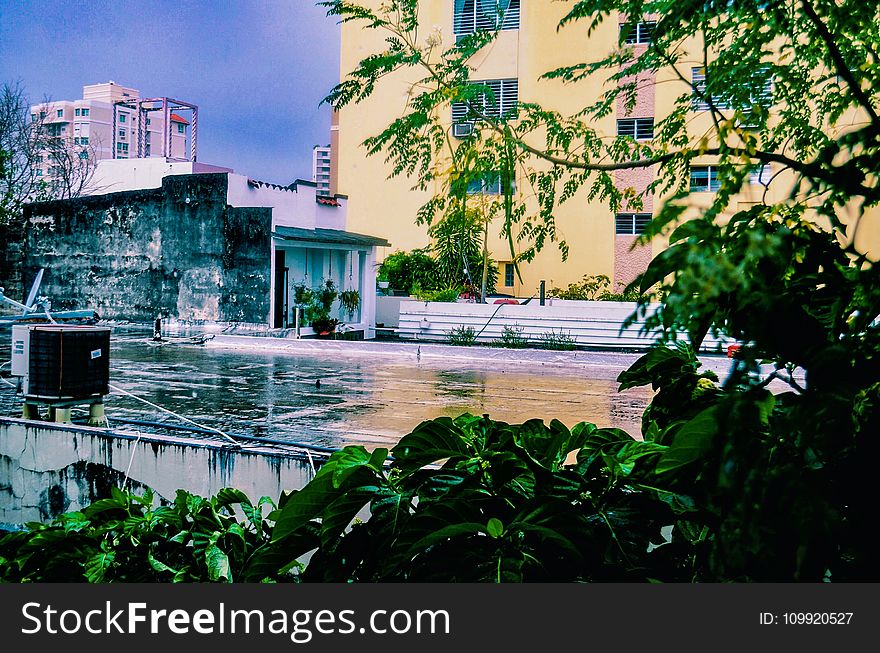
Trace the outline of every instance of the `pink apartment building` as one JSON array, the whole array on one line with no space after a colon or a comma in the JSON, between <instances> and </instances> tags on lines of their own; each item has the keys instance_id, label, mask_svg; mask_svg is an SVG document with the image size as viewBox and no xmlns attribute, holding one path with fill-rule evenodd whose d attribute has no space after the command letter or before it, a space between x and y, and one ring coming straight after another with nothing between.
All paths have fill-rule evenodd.
<instances>
[{"instance_id":1,"label":"pink apartment building","mask_svg":"<svg viewBox=\"0 0 880 653\"><path fill-rule=\"evenodd\" d=\"M198 108L194 105L164 97L142 99L138 90L111 82L84 86L82 99L49 102L31 107L31 120L41 119L49 136L62 138L94 160L163 157L175 161L196 161L197 120ZM43 157L38 174L52 177L52 162Z\"/></svg>"}]
</instances>

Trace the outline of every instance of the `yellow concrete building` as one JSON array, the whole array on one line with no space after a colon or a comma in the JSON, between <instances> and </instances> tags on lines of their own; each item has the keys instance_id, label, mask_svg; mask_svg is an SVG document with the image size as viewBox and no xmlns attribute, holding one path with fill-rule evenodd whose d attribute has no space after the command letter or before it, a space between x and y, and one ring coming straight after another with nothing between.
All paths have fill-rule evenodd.
<instances>
[{"instance_id":1,"label":"yellow concrete building","mask_svg":"<svg viewBox=\"0 0 880 653\"><path fill-rule=\"evenodd\" d=\"M588 37L586 21L574 22L558 30L559 22L572 5L544 0L510 0L497 40L473 58L471 81L494 80L502 95L499 101L535 102L568 116L597 100L607 86L589 81L567 86L560 81L540 79L547 71L585 61L596 61L618 46L620 20L608 19ZM362 142L379 133L404 112L419 74L410 69L384 77L368 100L346 106L334 116L333 137L334 161L338 161L333 190L350 196L349 220L352 231L380 235L392 243L391 250L408 250L429 244L426 227L416 225L416 213L433 193L411 189L415 181L404 176L389 178L391 168L380 154L369 157ZM499 264L498 292L522 296L532 296L543 279L549 288L577 281L584 275L608 275L619 289L634 278L665 244L656 240L649 247L633 248L637 235L660 205L661 198L647 197L641 210L614 214L602 201L588 201L585 188L555 210L558 232L570 247L567 262L554 244L548 242L532 262L522 266L522 284L512 273L508 244L496 234L491 240L491 255ZM636 105L629 114L619 99L616 110L593 126L610 138L624 132L638 139L653 137L653 123L671 113L675 100L689 89L672 68L640 80ZM439 38L443 49L453 46L457 36L499 19L481 15L482 0L423 0L419 2L420 38ZM385 49L384 35L353 20L342 25L341 72L343 77L367 56ZM731 209L766 199L770 202L788 197L793 177L777 175L768 188L761 184L778 172L769 166L754 176ZM691 195L693 205L709 204L716 181L710 158L693 163L691 189L706 188ZM652 169L615 172L617 186L644 189L653 177ZM859 240L880 254L880 227L877 220L865 220L859 231ZM708 112L695 107L689 129L697 137L711 127ZM637 51L649 42L652 25L650 19L633 30L629 39ZM694 62L682 61L677 72L694 82L702 64L695 56ZM528 180L517 179L516 189L530 203ZM378 8L381 0L363 0L365 4ZM448 126L453 135L452 114Z\"/></svg>"}]
</instances>

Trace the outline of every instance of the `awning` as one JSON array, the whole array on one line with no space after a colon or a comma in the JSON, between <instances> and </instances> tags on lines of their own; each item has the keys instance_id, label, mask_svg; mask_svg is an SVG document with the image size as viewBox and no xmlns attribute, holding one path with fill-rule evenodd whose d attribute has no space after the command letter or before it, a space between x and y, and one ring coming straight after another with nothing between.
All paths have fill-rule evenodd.
<instances>
[{"instance_id":1,"label":"awning","mask_svg":"<svg viewBox=\"0 0 880 653\"><path fill-rule=\"evenodd\" d=\"M338 244L364 247L381 246L385 247L390 246L389 242L383 238L359 234L340 230L326 229L312 229L278 226L273 233L274 237L290 241Z\"/></svg>"}]
</instances>

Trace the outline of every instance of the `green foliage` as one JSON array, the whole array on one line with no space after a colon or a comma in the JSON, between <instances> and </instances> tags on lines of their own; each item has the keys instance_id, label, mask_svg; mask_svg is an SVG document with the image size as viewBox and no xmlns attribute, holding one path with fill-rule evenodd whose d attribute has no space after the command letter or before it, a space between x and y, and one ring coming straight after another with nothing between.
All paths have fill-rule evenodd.
<instances>
[{"instance_id":1,"label":"green foliage","mask_svg":"<svg viewBox=\"0 0 880 653\"><path fill-rule=\"evenodd\" d=\"M544 349L553 350L559 350L568 351L576 349L577 345L576 339L568 332L564 332L561 328L558 332L552 329L539 335L539 346Z\"/></svg>"},{"instance_id":2,"label":"green foliage","mask_svg":"<svg viewBox=\"0 0 880 653\"><path fill-rule=\"evenodd\" d=\"M360 295L358 290L351 289L342 291L339 295L340 307L347 313L349 320L350 320L360 307Z\"/></svg>"},{"instance_id":3,"label":"green foliage","mask_svg":"<svg viewBox=\"0 0 880 653\"><path fill-rule=\"evenodd\" d=\"M438 286L437 264L424 250L414 250L409 253L398 251L391 254L381 263L378 273L380 278L388 281L391 288L411 295L417 288L425 291L436 290Z\"/></svg>"},{"instance_id":4,"label":"green foliage","mask_svg":"<svg viewBox=\"0 0 880 653\"><path fill-rule=\"evenodd\" d=\"M567 300L608 301L637 301L641 294L637 288L633 287L627 288L621 293L612 293L610 289L611 281L606 275L585 275L580 282L570 284L566 289L552 288L547 295L551 297Z\"/></svg>"},{"instance_id":5,"label":"green foliage","mask_svg":"<svg viewBox=\"0 0 880 653\"><path fill-rule=\"evenodd\" d=\"M461 286L467 291L475 295L479 294L481 286L483 270L483 239L484 231L483 218L479 212L472 210L452 210L432 225L429 232L433 240L432 251L437 261L437 279L448 286ZM487 293L494 292L497 284L498 271L496 263L489 258L487 268Z\"/></svg>"},{"instance_id":6,"label":"green foliage","mask_svg":"<svg viewBox=\"0 0 880 653\"><path fill-rule=\"evenodd\" d=\"M474 328L469 326L459 326L457 327L453 327L447 334L447 342L452 345L465 346L470 346L476 343L476 334Z\"/></svg>"},{"instance_id":7,"label":"green foliage","mask_svg":"<svg viewBox=\"0 0 880 653\"><path fill-rule=\"evenodd\" d=\"M527 337L523 335L525 329L517 327L504 326L501 334L498 340L494 341L492 344L500 347L520 349L528 347L529 341Z\"/></svg>"},{"instance_id":8,"label":"green foliage","mask_svg":"<svg viewBox=\"0 0 880 653\"><path fill-rule=\"evenodd\" d=\"M273 523L263 514L265 506L276 508L271 498L263 497L254 505L240 490L224 489L208 500L179 490L173 503L156 506L152 490L140 496L113 488L111 497L98 500L81 511L63 514L50 524L30 523L25 531L12 532L0 537L0 579L4 582L226 582L243 581L252 582L294 580L288 570L261 564L261 557L271 541Z\"/></svg>"},{"instance_id":9,"label":"green foliage","mask_svg":"<svg viewBox=\"0 0 880 653\"><path fill-rule=\"evenodd\" d=\"M428 302L455 302L464 290L461 286L454 286L431 291L425 291L418 287L414 289L414 295L420 300Z\"/></svg>"},{"instance_id":10,"label":"green foliage","mask_svg":"<svg viewBox=\"0 0 880 653\"><path fill-rule=\"evenodd\" d=\"M339 319L331 317L331 312L334 301L340 296L333 279L325 279L319 287L315 288L308 287L305 283L301 282L294 285L294 304L297 310L302 310L306 322L317 332L332 332L339 323ZM349 317L359 306L359 293L355 291L347 291L346 300L350 304L354 299L354 310L343 304L342 309L349 311ZM357 295L356 301L351 293Z\"/></svg>"}]
</instances>

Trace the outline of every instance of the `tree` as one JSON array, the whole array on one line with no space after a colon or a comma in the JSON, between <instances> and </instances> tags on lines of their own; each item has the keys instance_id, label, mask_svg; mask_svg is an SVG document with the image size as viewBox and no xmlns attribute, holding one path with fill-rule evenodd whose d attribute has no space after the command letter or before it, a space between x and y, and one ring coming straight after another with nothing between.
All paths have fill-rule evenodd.
<instances>
[{"instance_id":1,"label":"tree","mask_svg":"<svg viewBox=\"0 0 880 653\"><path fill-rule=\"evenodd\" d=\"M429 222L448 207L451 182L490 170L518 170L538 201L531 203L508 191L501 233L528 245L520 258L528 260L549 241L567 249L555 228L554 209L582 188L616 209L624 203L636 208L642 198L632 189L615 187L614 171L652 166L657 174L647 190L664 198L642 240L667 236L671 246L655 258L639 282L641 314L647 313L651 295L663 297L661 308L649 316L649 327L668 342L685 335L697 348L710 329L745 343L731 373L720 388L691 374L668 373L672 358L662 349L621 377L623 386L651 383L658 392L643 421L643 436L649 443L677 448L680 461L668 463L691 473L686 493L706 512L700 523L710 577L728 579L880 579L880 567L866 536L872 506L863 485L877 459L880 416L880 272L859 234L880 201L880 101L880 23L876 4L847 0L586 0L572 2L560 25L582 24L592 31L618 11L629 17L616 48L604 58L548 71L544 76L572 85L606 87L599 100L568 116L534 102L520 103L514 116L491 111L492 91L470 80L469 60L498 36L481 30L444 49L439 35L420 26L416 0L391 0L370 6L339 0L324 3L332 14L386 34L387 49L364 59L326 98L337 108L365 100L388 73L418 70L407 111L364 145L370 153L384 152L394 164L393 173L413 175L420 188L445 178L447 186L420 212L418 219ZM592 125L622 100L631 107L636 101L639 73L671 72L682 89L670 113L656 123L652 142L599 133ZM739 210L734 200L751 173L764 164L774 168L765 186L786 184L788 195ZM690 196L691 164L700 156L715 160L718 187L709 207L695 207ZM449 140L445 126L452 103L465 103L475 131L466 148L458 148ZM651 43L639 54L625 43L632 24L656 18ZM688 117L696 104L707 110L711 125L705 133L690 133ZM766 387L781 380L789 390L771 395ZM469 151L479 151L480 166L467 166ZM690 75L694 57L702 76ZM769 375L759 362L771 361Z\"/></svg>"},{"instance_id":2,"label":"tree","mask_svg":"<svg viewBox=\"0 0 880 653\"><path fill-rule=\"evenodd\" d=\"M13 223L20 219L22 206L28 201L54 199L68 199L80 196L89 188L96 164L96 143L81 146L74 137L57 135L47 117L47 111L40 110L31 115L31 105L20 82L4 84L0 92L0 224ZM49 101L44 99L43 106L49 106Z\"/></svg>"}]
</instances>

